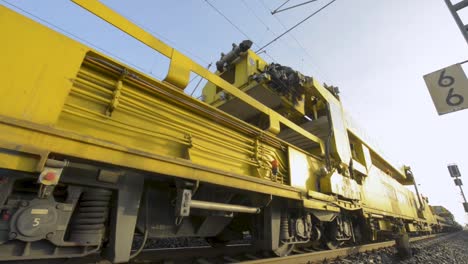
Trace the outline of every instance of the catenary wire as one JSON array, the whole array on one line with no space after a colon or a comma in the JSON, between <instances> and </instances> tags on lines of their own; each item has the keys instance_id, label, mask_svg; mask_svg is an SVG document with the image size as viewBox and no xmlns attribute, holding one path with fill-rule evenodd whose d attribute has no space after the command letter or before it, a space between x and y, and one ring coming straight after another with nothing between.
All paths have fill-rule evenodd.
<instances>
[{"instance_id":1,"label":"catenary wire","mask_svg":"<svg viewBox=\"0 0 468 264\"><path fill-rule=\"evenodd\" d=\"M258 52L264 49L270 45L275 42L282 37L306 21L329 6L337 0L333 0L328 3L302 20L297 23L293 26L278 36L263 46L256 51L257 52Z\"/></svg>"},{"instance_id":2,"label":"catenary wire","mask_svg":"<svg viewBox=\"0 0 468 264\"><path fill-rule=\"evenodd\" d=\"M222 12L207 0L204 0L206 3L220 15L242 34L242 35L248 39L253 40L252 38L251 38L243 31L231 20ZM266 52L265 51L265 55L269 57L272 61L277 62L271 55ZM254 45L258 47L260 46L254 42L253 45Z\"/></svg>"},{"instance_id":3,"label":"catenary wire","mask_svg":"<svg viewBox=\"0 0 468 264\"><path fill-rule=\"evenodd\" d=\"M250 39L250 37L244 32L232 21L217 8L207 0L204 0L206 3L220 15L242 34L242 35L248 39Z\"/></svg>"},{"instance_id":4,"label":"catenary wire","mask_svg":"<svg viewBox=\"0 0 468 264\"><path fill-rule=\"evenodd\" d=\"M290 1L291 0L286 0L286 1L273 11L272 10L272 14L282 7Z\"/></svg>"},{"instance_id":5,"label":"catenary wire","mask_svg":"<svg viewBox=\"0 0 468 264\"><path fill-rule=\"evenodd\" d=\"M270 32L275 38L276 36L276 35L265 22L261 19L259 15L256 14L245 0L242 0L242 1L245 6L257 19L260 23L264 25L267 31L266 31L265 35L259 43L263 43L263 41L266 37L267 33ZM266 56L270 57L273 61L277 63L277 61L270 56L265 49L261 52L257 53L257 54L261 54L262 52L266 54ZM283 43L290 48L292 47L286 42ZM262 3L265 7L268 11L269 10L266 6ZM259 47L258 45L255 46Z\"/></svg>"},{"instance_id":6,"label":"catenary wire","mask_svg":"<svg viewBox=\"0 0 468 264\"><path fill-rule=\"evenodd\" d=\"M260 23L264 25L267 30L271 32L270 27L258 16L256 12L253 12L255 11L251 9L245 0L241 0L244 5L248 10L251 13L255 16Z\"/></svg>"},{"instance_id":7,"label":"catenary wire","mask_svg":"<svg viewBox=\"0 0 468 264\"><path fill-rule=\"evenodd\" d=\"M311 0L298 4L284 8L280 10L277 10L280 8L278 8L270 13L273 15L287 10L288 10L301 6L308 4L312 2L315 2L319 0Z\"/></svg>"},{"instance_id":8,"label":"catenary wire","mask_svg":"<svg viewBox=\"0 0 468 264\"><path fill-rule=\"evenodd\" d=\"M301 43L296 37L294 33L290 31L289 35L303 51L311 60L314 60L314 58L308 51ZM328 83L331 79L325 74L321 71L320 71L319 67L314 65L313 67L317 69L316 70L321 77L324 78L323 81L328 81ZM283 28L285 30L287 30L288 29L284 23L277 17L279 16L273 16L276 20ZM264 0L261 0L260 2L264 8L270 12L271 12L269 7L265 4Z\"/></svg>"},{"instance_id":9,"label":"catenary wire","mask_svg":"<svg viewBox=\"0 0 468 264\"><path fill-rule=\"evenodd\" d=\"M299 48L302 49L303 53L307 56L312 60L313 62L314 58L301 43L295 36L293 32L290 32L289 35L296 43ZM314 70L314 71L318 73L317 77L323 81L330 82L331 79L319 69L319 67L315 64L309 64ZM266 5L264 0L259 0L260 4L269 12L267 13L271 13L271 9ZM276 16L273 16L276 20L283 28L284 30L288 29L284 23ZM287 41L283 38L279 40L281 40L283 44L289 47L289 49L293 49ZM258 18L262 24L266 24L259 16ZM271 32L274 38L275 36L276 38L276 33L270 30L269 32ZM252 8L246 3L245 3L247 8ZM302 63L304 63L304 58L302 58ZM260 52L261 53L264 51ZM303 64L302 67L304 66Z\"/></svg>"},{"instance_id":10,"label":"catenary wire","mask_svg":"<svg viewBox=\"0 0 468 264\"><path fill-rule=\"evenodd\" d=\"M242 1L247 9L253 14L254 14L258 21L265 26L265 27L268 33L269 32L275 37L277 36L275 32L273 32L267 24L268 23L265 23L263 19L255 13L245 0L242 0ZM262 5L269 11L269 9L262 1ZM290 48L292 47L286 42L282 42L286 45ZM283 25L285 24L281 24L286 31L287 28ZM265 51L263 51L258 53L256 54L259 54L261 53ZM262 37L262 40L265 38L266 37ZM277 20L278 20L278 18L274 16ZM261 41L261 42L258 43L262 43L263 41ZM281 23L280 21L277 22ZM297 39L296 42L298 42ZM292 36L292 33L291 34Z\"/></svg>"},{"instance_id":11,"label":"catenary wire","mask_svg":"<svg viewBox=\"0 0 468 264\"><path fill-rule=\"evenodd\" d=\"M190 95L191 96L193 96L199 86L204 79L199 76L197 76L201 78L200 79L192 91ZM212 65L212 63L210 63L207 67L206 69L209 70ZM195 77L191 80L193 80L197 77Z\"/></svg>"},{"instance_id":12,"label":"catenary wire","mask_svg":"<svg viewBox=\"0 0 468 264\"><path fill-rule=\"evenodd\" d=\"M231 20L218 9L207 0L205 0L214 10L224 18L243 35L249 39L252 39L244 32ZM242 0L243 3L246 7L260 22L260 23L264 25L267 30L268 31L270 31L275 37L275 33L271 31L267 24L252 10L251 9L245 1L246 0ZM301 49L311 58L313 58L312 57L307 51L300 43L295 37L293 37L296 42ZM270 58L273 62L277 63L277 61L265 50L263 50L266 56ZM279 19L274 16L282 26L286 29ZM266 9L269 10L269 8L262 2L261 2ZM255 43L253 44L258 47L260 46ZM322 75L320 72L319 70L320 75ZM288 2L287 0L286 3ZM258 51L257 54L259 53Z\"/></svg>"}]
</instances>

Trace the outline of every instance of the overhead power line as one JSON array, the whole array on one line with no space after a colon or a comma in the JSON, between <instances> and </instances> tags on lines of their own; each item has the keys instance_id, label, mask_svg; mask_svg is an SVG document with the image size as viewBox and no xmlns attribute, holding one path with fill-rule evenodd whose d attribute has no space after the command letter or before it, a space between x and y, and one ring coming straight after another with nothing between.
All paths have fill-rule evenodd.
<instances>
[{"instance_id":1,"label":"overhead power line","mask_svg":"<svg viewBox=\"0 0 468 264\"><path fill-rule=\"evenodd\" d=\"M192 91L190 95L191 96L193 96L195 92L196 92L199 86L204 79L202 78L201 77L199 81L196 85ZM209 69L212 65L212 63L210 63L206 68L208 71ZM193 80L196 78L191 79Z\"/></svg>"},{"instance_id":2,"label":"overhead power line","mask_svg":"<svg viewBox=\"0 0 468 264\"><path fill-rule=\"evenodd\" d=\"M218 9L207 0L203 0L210 6L220 15L234 27L243 35L248 39L250 39L250 37L245 33L232 21L226 16Z\"/></svg>"},{"instance_id":3,"label":"overhead power line","mask_svg":"<svg viewBox=\"0 0 468 264\"><path fill-rule=\"evenodd\" d=\"M273 11L270 13L273 14L279 10L277 9L279 9L289 2L291 0L286 0L286 1Z\"/></svg>"},{"instance_id":4,"label":"overhead power line","mask_svg":"<svg viewBox=\"0 0 468 264\"><path fill-rule=\"evenodd\" d=\"M270 28L260 16L253 11L254 9L250 7L248 3L244 0L242 0L243 3L250 13L251 12L255 16L260 23L264 25L267 31L268 32L269 32L275 37L277 36L275 32L270 29ZM282 26L284 29L285 30L287 29L276 16L273 16ZM271 58L271 56L265 52L267 51L265 50L262 51L256 54L259 54L264 53ZM262 1L261 3L270 13L270 10ZM291 48L291 47L287 42L284 42L285 45L289 47L287 48ZM297 40L295 41L299 44L298 45L302 47L298 42ZM264 41L261 41L258 43L260 44ZM272 58L272 60L276 62L277 61ZM262 40L265 38L263 37L262 37ZM257 44L256 46L259 48L259 47Z\"/></svg>"},{"instance_id":5,"label":"overhead power line","mask_svg":"<svg viewBox=\"0 0 468 264\"><path fill-rule=\"evenodd\" d=\"M270 13L273 15L277 13L279 13L288 10L304 5L309 4L309 3L319 1L317 0L311 0L298 4L288 7L281 9L280 8L286 4L286 3L290 1L288 0L279 7Z\"/></svg>"},{"instance_id":6,"label":"overhead power line","mask_svg":"<svg viewBox=\"0 0 468 264\"><path fill-rule=\"evenodd\" d=\"M271 41L266 44L256 51L257 53L270 45L276 41L280 38L288 33L306 21L329 6L337 0L333 0L331 1L316 11L299 22L275 38Z\"/></svg>"},{"instance_id":7,"label":"overhead power line","mask_svg":"<svg viewBox=\"0 0 468 264\"><path fill-rule=\"evenodd\" d=\"M253 45L257 47L259 47L259 45L243 31L231 20L212 4L207 0L203 0L211 7L220 15L227 21L235 28L245 37L248 39L253 41ZM265 51L265 53L272 61L276 62L276 60L270 55Z\"/></svg>"},{"instance_id":8,"label":"overhead power line","mask_svg":"<svg viewBox=\"0 0 468 264\"><path fill-rule=\"evenodd\" d=\"M242 2L244 5L248 10L250 12L255 16L258 21L260 21L260 23L264 25L268 32L269 30L270 32L270 27L258 16L256 12L252 11L254 10L250 8L248 4L245 0L242 0Z\"/></svg>"},{"instance_id":9,"label":"overhead power line","mask_svg":"<svg viewBox=\"0 0 468 264\"><path fill-rule=\"evenodd\" d=\"M296 37L294 33L290 31L289 35L296 43L298 46L302 51L311 61L315 61L315 57L311 55L307 49L301 43ZM321 71L319 66L315 64L309 64L313 69L314 67L314 71L319 74L317 77L323 81L325 81L331 83L332 78L331 80L328 75ZM287 30L288 28L279 18L278 16L273 16L276 20L281 26L284 30ZM269 6L267 6L264 0L260 0L261 5L270 13L272 12ZM288 42L284 41L284 37L283 39L283 43L288 46L290 46ZM276 35L273 36L276 37Z\"/></svg>"},{"instance_id":10,"label":"overhead power line","mask_svg":"<svg viewBox=\"0 0 468 264\"><path fill-rule=\"evenodd\" d=\"M257 18L261 24L263 24L267 31L271 33L275 37L277 36L275 32L271 29L275 27L270 28L270 26L253 10L257 10L251 7L246 0L242 0L242 2L248 10L250 12ZM314 58L294 35L293 32L290 32L289 35L295 41L297 45L302 51L305 55L309 57L310 61L314 61ZM319 69L318 65L313 64L315 65L311 65L315 72L319 74L321 80L329 82L331 79ZM285 31L288 29L282 21L277 16L273 16ZM270 14L272 10L265 4L264 0L261 0L260 3ZM290 43L283 38L282 40L284 45L288 47L289 51L293 49L290 45ZM266 53L266 49L256 54ZM302 63L302 68L304 65L304 57L301 61ZM268 53L265 55L271 58ZM274 59L272 60L277 62Z\"/></svg>"}]
</instances>

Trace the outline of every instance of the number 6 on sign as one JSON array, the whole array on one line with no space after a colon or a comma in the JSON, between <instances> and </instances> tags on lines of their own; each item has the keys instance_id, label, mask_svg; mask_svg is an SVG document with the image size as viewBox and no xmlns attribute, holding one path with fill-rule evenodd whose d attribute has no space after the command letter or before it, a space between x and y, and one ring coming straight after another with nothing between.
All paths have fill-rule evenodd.
<instances>
[{"instance_id":1,"label":"number 6 on sign","mask_svg":"<svg viewBox=\"0 0 468 264\"><path fill-rule=\"evenodd\" d=\"M464 98L460 95L458 94L454 94L453 92L454 88L450 88L446 99L446 103L451 106L456 106L460 105L464 102Z\"/></svg>"},{"instance_id":2,"label":"number 6 on sign","mask_svg":"<svg viewBox=\"0 0 468 264\"><path fill-rule=\"evenodd\" d=\"M453 85L455 81L453 77L451 76L447 76L446 73L446 69L442 70L439 78L438 85L442 87L448 87Z\"/></svg>"},{"instance_id":3,"label":"number 6 on sign","mask_svg":"<svg viewBox=\"0 0 468 264\"><path fill-rule=\"evenodd\" d=\"M439 114L440 115L468 108L468 100L464 100L468 97L468 80L460 64L456 64L423 76L435 106Z\"/></svg>"}]
</instances>

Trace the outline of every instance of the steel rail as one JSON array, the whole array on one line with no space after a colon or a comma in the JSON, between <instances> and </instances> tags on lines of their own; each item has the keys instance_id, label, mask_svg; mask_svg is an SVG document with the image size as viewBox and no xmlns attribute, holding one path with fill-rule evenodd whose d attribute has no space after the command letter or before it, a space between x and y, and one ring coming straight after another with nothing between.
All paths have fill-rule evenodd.
<instances>
[{"instance_id":1,"label":"steel rail","mask_svg":"<svg viewBox=\"0 0 468 264\"><path fill-rule=\"evenodd\" d=\"M395 245L395 241L382 242L356 246L331 250L326 250L309 253L300 253L295 255L284 257L265 258L266 255L250 244L235 244L218 247L205 246L172 248L150 249L143 250L138 256L131 260L131 263L141 263L149 261L170 261L173 263L217 263L221 260L228 262L242 263L246 264L271 263L302 264L323 263L324 260L332 260L340 257L344 257L355 254L365 252L391 247ZM436 234L410 238L410 242L420 241L438 237L448 237L452 234L443 233L445 234Z\"/></svg>"},{"instance_id":2,"label":"steel rail","mask_svg":"<svg viewBox=\"0 0 468 264\"><path fill-rule=\"evenodd\" d=\"M232 257L243 254L255 253L256 251L252 245L248 244L237 244L233 245L228 245L224 247L199 246L195 247L172 248L156 249L144 249L140 254L130 261L130 263L141 263L149 260L153 262L154 261L167 261L169 260L177 263L181 261L190 259L191 260L198 259L198 260L227 257Z\"/></svg>"},{"instance_id":3,"label":"steel rail","mask_svg":"<svg viewBox=\"0 0 468 264\"><path fill-rule=\"evenodd\" d=\"M350 247L342 248L334 250L327 250L310 253L301 254L284 257L269 258L243 262L241 263L248 264L258 264L262 263L276 264L274 263L283 264L302 264L320 263L326 259L327 260L334 259L338 257L343 257L355 254L394 246L396 241L388 241L382 242L369 244ZM434 234L430 235L410 238L410 242L414 242L418 241L437 237L445 234Z\"/></svg>"}]
</instances>

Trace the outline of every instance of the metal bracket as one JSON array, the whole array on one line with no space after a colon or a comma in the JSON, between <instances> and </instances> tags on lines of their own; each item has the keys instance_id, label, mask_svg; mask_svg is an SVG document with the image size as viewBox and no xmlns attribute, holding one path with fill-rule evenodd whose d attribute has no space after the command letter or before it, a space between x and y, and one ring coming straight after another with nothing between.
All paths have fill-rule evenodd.
<instances>
[{"instance_id":1,"label":"metal bracket","mask_svg":"<svg viewBox=\"0 0 468 264\"><path fill-rule=\"evenodd\" d=\"M118 190L116 204L115 208L112 214L110 226L111 230L110 235L109 244L105 250L104 255L113 263L119 263L128 262L130 255L135 228L137 220L141 197L143 192L144 182L144 178L142 175L126 173L128 174L120 176L118 182Z\"/></svg>"},{"instance_id":2,"label":"metal bracket","mask_svg":"<svg viewBox=\"0 0 468 264\"><path fill-rule=\"evenodd\" d=\"M185 217L190 215L190 207L192 195L192 191L187 189L178 189L177 192L176 204L175 211L175 215L178 217Z\"/></svg>"},{"instance_id":3,"label":"metal bracket","mask_svg":"<svg viewBox=\"0 0 468 264\"><path fill-rule=\"evenodd\" d=\"M64 168L70 163L67 160L63 161L48 159L46 162L45 166L38 178L38 183L41 183L38 195L39 198L45 198L49 197L52 193L55 187L59 181Z\"/></svg>"},{"instance_id":4,"label":"metal bracket","mask_svg":"<svg viewBox=\"0 0 468 264\"><path fill-rule=\"evenodd\" d=\"M113 97L109 106L106 111L106 115L110 117L111 116L113 111L116 109L119 104L119 99L121 95L121 91L123 87L123 81L128 74L128 70L127 69L123 69L122 73L117 82L115 86L115 89L113 93Z\"/></svg>"}]
</instances>

